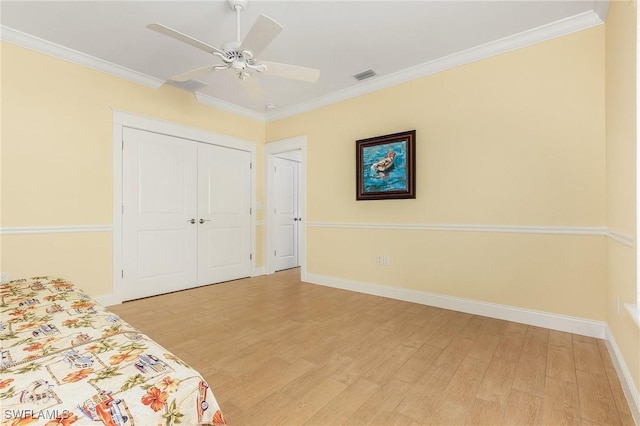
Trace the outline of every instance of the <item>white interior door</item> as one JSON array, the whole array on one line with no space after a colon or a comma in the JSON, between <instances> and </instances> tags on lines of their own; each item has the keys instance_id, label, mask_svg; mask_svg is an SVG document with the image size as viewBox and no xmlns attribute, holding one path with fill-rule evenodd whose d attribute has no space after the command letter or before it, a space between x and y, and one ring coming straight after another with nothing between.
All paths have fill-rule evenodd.
<instances>
[{"instance_id":1,"label":"white interior door","mask_svg":"<svg viewBox=\"0 0 640 426\"><path fill-rule=\"evenodd\" d=\"M197 177L196 173L197 155L197 144L173 137L145 131L123 128L123 272L124 288L123 301L194 287L197 280L197 223L191 220L197 218Z\"/></svg>"},{"instance_id":2,"label":"white interior door","mask_svg":"<svg viewBox=\"0 0 640 426\"><path fill-rule=\"evenodd\" d=\"M275 157L275 225L276 229L275 246L276 271L299 266L299 258L298 254L300 217L299 216L299 177L300 169L299 162L291 159Z\"/></svg>"},{"instance_id":3,"label":"white interior door","mask_svg":"<svg viewBox=\"0 0 640 426\"><path fill-rule=\"evenodd\" d=\"M198 284L203 285L251 276L251 193L250 178L251 156L249 152L199 143L198 153Z\"/></svg>"}]
</instances>

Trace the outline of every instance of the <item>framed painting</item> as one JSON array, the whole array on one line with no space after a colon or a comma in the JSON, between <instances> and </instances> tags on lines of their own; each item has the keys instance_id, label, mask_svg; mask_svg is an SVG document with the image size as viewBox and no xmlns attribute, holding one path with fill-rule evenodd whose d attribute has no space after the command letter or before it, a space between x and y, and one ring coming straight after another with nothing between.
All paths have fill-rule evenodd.
<instances>
[{"instance_id":1,"label":"framed painting","mask_svg":"<svg viewBox=\"0 0 640 426\"><path fill-rule=\"evenodd\" d=\"M415 142L416 130L404 132L370 138L356 141L356 200L407 199L416 198L415 187Z\"/></svg>"}]
</instances>

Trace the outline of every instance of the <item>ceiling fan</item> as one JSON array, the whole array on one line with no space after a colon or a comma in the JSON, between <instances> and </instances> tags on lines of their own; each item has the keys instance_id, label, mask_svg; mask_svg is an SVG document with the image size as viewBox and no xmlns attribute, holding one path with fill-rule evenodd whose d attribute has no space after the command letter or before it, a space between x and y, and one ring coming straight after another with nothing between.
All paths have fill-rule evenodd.
<instances>
[{"instance_id":1,"label":"ceiling fan","mask_svg":"<svg viewBox=\"0 0 640 426\"><path fill-rule=\"evenodd\" d=\"M216 71L229 70L234 71L240 80L244 81L248 79L250 71L308 82L314 82L318 80L320 71L316 69L265 61L257 61L257 57L275 38L284 29L279 23L264 15L260 15L244 39L240 41L240 14L246 7L249 0L228 0L229 7L236 12L236 41L227 42L220 49L158 23L148 24L147 28L202 50L217 57L223 62L219 65L211 65L199 68L179 74L170 78L171 81L184 82Z\"/></svg>"}]
</instances>

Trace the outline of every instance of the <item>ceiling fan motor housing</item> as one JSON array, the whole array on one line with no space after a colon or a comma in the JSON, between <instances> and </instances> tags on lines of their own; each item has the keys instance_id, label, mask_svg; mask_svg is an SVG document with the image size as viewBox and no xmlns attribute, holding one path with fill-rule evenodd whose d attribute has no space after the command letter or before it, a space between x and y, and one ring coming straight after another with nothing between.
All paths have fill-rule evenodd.
<instances>
[{"instance_id":1,"label":"ceiling fan motor housing","mask_svg":"<svg viewBox=\"0 0 640 426\"><path fill-rule=\"evenodd\" d=\"M247 66L247 62L244 57L242 53L236 50L224 50L231 68L239 70L244 70Z\"/></svg>"}]
</instances>

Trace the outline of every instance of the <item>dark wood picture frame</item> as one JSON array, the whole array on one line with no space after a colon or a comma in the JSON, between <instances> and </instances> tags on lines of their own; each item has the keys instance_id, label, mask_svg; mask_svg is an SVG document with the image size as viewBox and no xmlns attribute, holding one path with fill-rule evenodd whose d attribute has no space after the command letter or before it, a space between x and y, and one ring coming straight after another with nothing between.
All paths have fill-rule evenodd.
<instances>
[{"instance_id":1,"label":"dark wood picture frame","mask_svg":"<svg viewBox=\"0 0 640 426\"><path fill-rule=\"evenodd\" d=\"M369 138L356 141L356 200L410 199L416 198L415 185L415 152L416 130L409 130L404 132Z\"/></svg>"}]
</instances>

